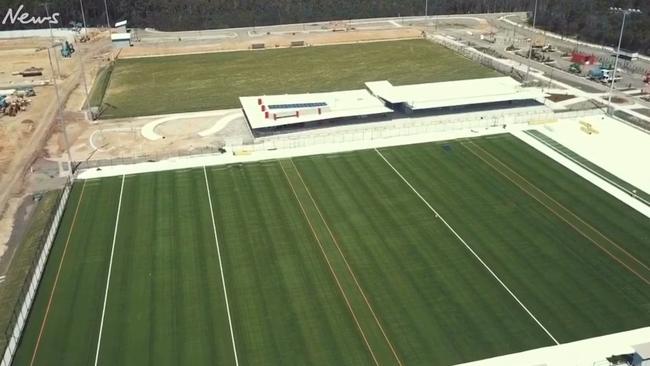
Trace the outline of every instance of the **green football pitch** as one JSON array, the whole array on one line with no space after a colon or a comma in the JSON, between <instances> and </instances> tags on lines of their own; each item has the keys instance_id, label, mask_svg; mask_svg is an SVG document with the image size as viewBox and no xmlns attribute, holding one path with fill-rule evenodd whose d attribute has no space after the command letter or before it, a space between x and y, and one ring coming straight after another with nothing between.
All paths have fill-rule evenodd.
<instances>
[{"instance_id":1,"label":"green football pitch","mask_svg":"<svg viewBox=\"0 0 650 366\"><path fill-rule=\"evenodd\" d=\"M244 96L325 92L365 88L364 83L369 81L388 80L397 85L500 76L495 71L460 56L450 50L426 40L408 40L297 48L215 53L117 60L109 77L105 71L99 77L93 90L93 101L103 100L102 118L116 118L221 109L240 108L239 97Z\"/></svg>"},{"instance_id":2,"label":"green football pitch","mask_svg":"<svg viewBox=\"0 0 650 366\"><path fill-rule=\"evenodd\" d=\"M75 184L14 364L19 365L363 365L449 365L643 327L650 325L650 223L648 219L508 134L490 137L243 164L80 181Z\"/></svg>"}]
</instances>

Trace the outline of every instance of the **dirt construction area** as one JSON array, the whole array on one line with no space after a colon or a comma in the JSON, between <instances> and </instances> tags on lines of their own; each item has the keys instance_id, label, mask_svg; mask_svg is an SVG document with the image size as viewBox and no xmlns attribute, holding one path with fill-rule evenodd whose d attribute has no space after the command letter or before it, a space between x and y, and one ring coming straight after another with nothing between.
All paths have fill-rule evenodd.
<instances>
[{"instance_id":1,"label":"dirt construction area","mask_svg":"<svg viewBox=\"0 0 650 366\"><path fill-rule=\"evenodd\" d=\"M24 198L35 192L50 189L53 181L58 178L58 174L48 173L46 179L33 179L38 173L29 169L43 154L43 147L57 127L57 99L54 84L55 76L61 101L65 103L65 108L73 111L69 116L74 120L85 121L84 115L81 111L85 98L79 53L84 52L84 60L86 83L91 83L95 73L104 58L101 53L110 52L109 44L97 34L88 44L76 45L77 53L70 58L62 58L59 47L50 48L50 56L47 49L52 46L49 38L0 39L0 90L7 92L25 87L32 87L36 95L24 97L28 101L23 108L14 115L0 113L0 193L0 265L2 264L7 242L12 232L14 216ZM24 77L20 73L28 69L40 71L42 75Z\"/></svg>"}]
</instances>

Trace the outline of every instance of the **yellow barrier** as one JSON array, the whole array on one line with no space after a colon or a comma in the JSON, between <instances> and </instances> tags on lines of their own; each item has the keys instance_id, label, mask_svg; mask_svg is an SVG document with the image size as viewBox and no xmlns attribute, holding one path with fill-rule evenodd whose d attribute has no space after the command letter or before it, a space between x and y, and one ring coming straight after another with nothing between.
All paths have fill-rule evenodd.
<instances>
[{"instance_id":1,"label":"yellow barrier","mask_svg":"<svg viewBox=\"0 0 650 366\"><path fill-rule=\"evenodd\" d=\"M584 132L588 134L588 135L597 134L600 132L594 128L590 125L588 126L582 125L580 129Z\"/></svg>"}]
</instances>

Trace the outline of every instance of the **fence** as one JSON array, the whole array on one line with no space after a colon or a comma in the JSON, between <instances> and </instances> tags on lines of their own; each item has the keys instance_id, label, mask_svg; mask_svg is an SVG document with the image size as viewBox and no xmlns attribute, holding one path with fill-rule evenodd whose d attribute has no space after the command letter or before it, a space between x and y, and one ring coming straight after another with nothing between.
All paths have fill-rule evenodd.
<instances>
[{"instance_id":1,"label":"fence","mask_svg":"<svg viewBox=\"0 0 650 366\"><path fill-rule=\"evenodd\" d=\"M554 120L560 118L573 118L598 115L604 113L599 110L589 110L558 112L554 113L543 107L522 111L512 110L489 112L490 111L466 113L462 116L454 115L430 116L397 119L386 121L298 131L275 135L260 137L252 141L241 141L226 141L213 146L206 146L187 151L179 151L149 154L135 154L101 160L89 160L75 163L75 170L90 169L100 169L107 166L124 165L159 161L194 156L219 154L224 152L223 147L228 145L228 150L253 151L307 147L322 144L350 143L400 137L415 136L427 134L472 129L480 129L506 125L541 122Z\"/></svg>"},{"instance_id":2,"label":"fence","mask_svg":"<svg viewBox=\"0 0 650 366\"><path fill-rule=\"evenodd\" d=\"M74 164L74 169L75 171L87 169L100 169L101 167L108 166L122 165L160 161L169 159L200 155L215 154L223 152L224 143L213 146L206 146L189 150L179 150L168 152L159 152L148 154L140 154L136 153L131 155L125 155L108 159L88 160L76 162ZM241 142L236 143L241 145Z\"/></svg>"},{"instance_id":3,"label":"fence","mask_svg":"<svg viewBox=\"0 0 650 366\"><path fill-rule=\"evenodd\" d=\"M495 112L475 113L470 117L452 117L448 116L428 117L409 119L401 119L388 122L379 122L371 124L341 127L336 129L328 129L264 137L256 140L254 144L248 145L233 146L234 149L243 149L249 151L260 151L278 149L300 148L323 144L337 144L421 135L471 129L481 129L506 125L527 123L534 121L555 119L553 112L542 109L526 112Z\"/></svg>"},{"instance_id":4,"label":"fence","mask_svg":"<svg viewBox=\"0 0 650 366\"><path fill-rule=\"evenodd\" d=\"M52 214L49 220L49 230L42 233L40 240L40 246L34 259L21 289L21 294L18 299L12 313L12 318L4 334L7 344L0 362L0 366L10 366L17 349L36 295L44 269L58 229L71 189L71 183L66 184L59 197L57 208Z\"/></svg>"},{"instance_id":5,"label":"fence","mask_svg":"<svg viewBox=\"0 0 650 366\"><path fill-rule=\"evenodd\" d=\"M525 67L521 64L513 65L510 60L505 59L486 54L475 48L471 44L467 44L441 36L428 36L427 38L463 56L486 67L493 69L503 74L511 76L520 81L524 79Z\"/></svg>"}]
</instances>

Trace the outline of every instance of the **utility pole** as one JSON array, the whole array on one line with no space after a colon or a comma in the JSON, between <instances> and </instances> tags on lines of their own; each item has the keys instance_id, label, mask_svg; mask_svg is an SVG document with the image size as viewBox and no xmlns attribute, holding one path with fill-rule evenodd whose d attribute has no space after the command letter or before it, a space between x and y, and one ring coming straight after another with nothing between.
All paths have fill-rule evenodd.
<instances>
[{"instance_id":1,"label":"utility pole","mask_svg":"<svg viewBox=\"0 0 650 366\"><path fill-rule=\"evenodd\" d=\"M83 0L80 0L80 6L82 18L82 22L83 22L85 36L88 37L88 33L86 21L85 16L84 8L83 4Z\"/></svg>"},{"instance_id":2,"label":"utility pole","mask_svg":"<svg viewBox=\"0 0 650 366\"><path fill-rule=\"evenodd\" d=\"M57 74L54 75L54 78L59 77L61 76L60 67L58 59L55 52L54 56L57 73ZM50 35L51 45L53 48L54 46L55 40L53 35L53 31L50 23L48 19L48 26ZM46 16L49 20L49 12L48 3L46 2L41 4L45 7Z\"/></svg>"},{"instance_id":3,"label":"utility pole","mask_svg":"<svg viewBox=\"0 0 650 366\"><path fill-rule=\"evenodd\" d=\"M111 28L112 28L109 16L107 5L107 0L104 0L105 11L107 23L108 29L110 33Z\"/></svg>"},{"instance_id":4,"label":"utility pole","mask_svg":"<svg viewBox=\"0 0 650 366\"><path fill-rule=\"evenodd\" d=\"M79 54L81 75L82 83L83 83L86 100L82 108L86 110L86 118L88 118L88 112L90 107L88 103L89 103L89 92L86 78L85 67L85 63L83 58L83 54L81 50L81 45L79 45ZM89 41L87 26L85 17L83 4L83 0L80 0L80 7L82 16L82 20L84 28L85 38Z\"/></svg>"},{"instance_id":5,"label":"utility pole","mask_svg":"<svg viewBox=\"0 0 650 366\"><path fill-rule=\"evenodd\" d=\"M532 48L534 40L535 33L536 19L538 4L538 0L535 0L535 2L533 16L532 32L531 41L529 45L529 50L527 68L526 75L524 81L528 81L528 79L530 72L530 67L532 55Z\"/></svg>"},{"instance_id":6,"label":"utility pole","mask_svg":"<svg viewBox=\"0 0 650 366\"><path fill-rule=\"evenodd\" d=\"M621 46L624 30L626 17L633 14L639 14L642 12L638 9L625 9L610 7L609 11L621 13L623 14L621 29L616 54L614 69L612 73L612 77L610 89L608 99L608 114L612 117L614 110L612 103L612 98L614 89L614 85L616 80L616 74L618 66L619 59Z\"/></svg>"},{"instance_id":7,"label":"utility pole","mask_svg":"<svg viewBox=\"0 0 650 366\"><path fill-rule=\"evenodd\" d=\"M428 20L428 0L425 0L425 25L426 27L426 23Z\"/></svg>"},{"instance_id":8,"label":"utility pole","mask_svg":"<svg viewBox=\"0 0 650 366\"><path fill-rule=\"evenodd\" d=\"M56 77L51 78L53 81L57 103L57 110L56 117L61 125L62 133L64 140L65 147L67 155L67 159L69 171L71 178L73 178L73 171L72 158L70 148L70 144L68 136L65 122L63 116L62 106L62 102L59 91L57 82ZM48 47L48 56L51 72L54 73L54 69L52 61L51 52L52 47Z\"/></svg>"}]
</instances>

